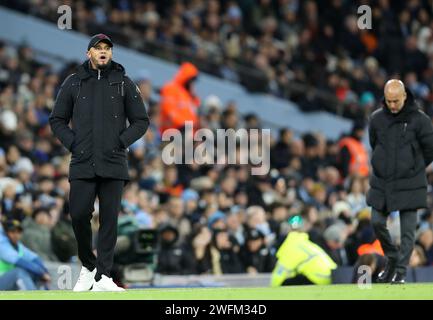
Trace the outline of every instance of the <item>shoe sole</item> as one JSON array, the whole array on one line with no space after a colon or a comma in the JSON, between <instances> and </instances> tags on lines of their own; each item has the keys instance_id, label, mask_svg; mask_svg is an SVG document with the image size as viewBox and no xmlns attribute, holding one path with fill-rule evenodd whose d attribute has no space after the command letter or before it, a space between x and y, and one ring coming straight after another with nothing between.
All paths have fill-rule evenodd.
<instances>
[{"instance_id":1,"label":"shoe sole","mask_svg":"<svg viewBox=\"0 0 433 320\"><path fill-rule=\"evenodd\" d=\"M92 285L89 289L83 290L77 290L73 289L72 291L75 292L84 292L91 291L93 288L93 283Z\"/></svg>"},{"instance_id":2,"label":"shoe sole","mask_svg":"<svg viewBox=\"0 0 433 320\"><path fill-rule=\"evenodd\" d=\"M89 291L96 292L124 292L127 290L107 290L93 289Z\"/></svg>"}]
</instances>

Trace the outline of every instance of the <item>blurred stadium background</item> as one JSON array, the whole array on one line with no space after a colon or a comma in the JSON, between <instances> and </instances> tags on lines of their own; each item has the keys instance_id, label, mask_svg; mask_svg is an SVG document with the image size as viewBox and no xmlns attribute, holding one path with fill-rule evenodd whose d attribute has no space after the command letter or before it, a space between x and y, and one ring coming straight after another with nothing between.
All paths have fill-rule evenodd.
<instances>
[{"instance_id":1,"label":"blurred stadium background","mask_svg":"<svg viewBox=\"0 0 433 320\"><path fill-rule=\"evenodd\" d=\"M51 134L48 121L60 84L84 60L89 36L105 32L114 42L114 60L121 63L139 87L151 118L151 125L146 135L129 148L130 181L125 190L119 215L118 238L113 275L117 282L130 287L269 286L276 259L275 253L293 227L288 221L295 215L302 217L304 232L329 255L338 267L332 271L332 283L351 283L356 277L356 266L367 263L376 275L383 265L383 254L375 239L365 198L368 187L368 175L351 167L351 154L341 139L356 136L369 151L366 129L367 116L381 104L383 86L387 79L397 77L403 80L428 115L433 116L433 0L389 1L241 0L233 1L197 0L170 1L122 0L104 1L6 0L0 4L0 181L1 218L21 220L23 228L23 243L41 257L52 275L50 289L58 289L59 266L70 266L74 282L78 275L79 265L68 209L68 175L70 155ZM267 176L250 176L250 165L165 165L161 160L161 106L165 102L160 89L175 76L181 62L193 63L200 71L196 91L200 101L198 125L214 130L221 128L271 129L271 170ZM433 282L433 169L428 167L428 209L419 211L416 245L410 261L408 282ZM372 30L359 30L357 8L364 3L372 8ZM57 28L58 7L65 4L72 8L72 31ZM398 212L390 214L389 223L393 239L399 241ZM98 206L96 202L92 224L97 240Z\"/></svg>"}]
</instances>

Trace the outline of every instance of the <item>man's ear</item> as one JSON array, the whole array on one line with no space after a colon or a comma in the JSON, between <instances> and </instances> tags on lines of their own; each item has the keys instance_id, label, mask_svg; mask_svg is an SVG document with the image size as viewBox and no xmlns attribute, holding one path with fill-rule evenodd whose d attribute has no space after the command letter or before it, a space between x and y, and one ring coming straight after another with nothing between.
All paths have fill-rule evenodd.
<instances>
[{"instance_id":1,"label":"man's ear","mask_svg":"<svg viewBox=\"0 0 433 320\"><path fill-rule=\"evenodd\" d=\"M90 50L89 50L86 52L86 56L90 59L91 57Z\"/></svg>"}]
</instances>

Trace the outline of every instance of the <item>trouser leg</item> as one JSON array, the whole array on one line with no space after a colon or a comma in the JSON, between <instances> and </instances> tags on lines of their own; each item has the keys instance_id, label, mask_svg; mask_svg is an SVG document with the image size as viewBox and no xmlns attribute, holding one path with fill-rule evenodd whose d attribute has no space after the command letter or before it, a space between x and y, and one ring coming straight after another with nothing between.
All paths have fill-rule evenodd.
<instances>
[{"instance_id":1,"label":"trouser leg","mask_svg":"<svg viewBox=\"0 0 433 320\"><path fill-rule=\"evenodd\" d=\"M7 272L0 277L0 290L35 290L37 289L34 281L28 271L21 268L16 268Z\"/></svg>"},{"instance_id":2,"label":"trouser leg","mask_svg":"<svg viewBox=\"0 0 433 320\"><path fill-rule=\"evenodd\" d=\"M98 254L96 263L97 271L95 278L98 281L102 275L110 276L113 263L114 251L117 238L117 228L118 214L120 210L122 193L124 184L124 180L106 179L102 179L99 181L97 194L99 199L99 218L100 226L98 234L97 249Z\"/></svg>"},{"instance_id":3,"label":"trouser leg","mask_svg":"<svg viewBox=\"0 0 433 320\"><path fill-rule=\"evenodd\" d=\"M415 241L415 236L417 221L417 211L404 211L400 213L400 218L401 240L400 251L399 258L397 263L396 272L402 274L406 274L406 270L414 247Z\"/></svg>"},{"instance_id":4,"label":"trouser leg","mask_svg":"<svg viewBox=\"0 0 433 320\"><path fill-rule=\"evenodd\" d=\"M390 263L396 264L399 258L399 253L397 247L393 243L389 231L387 227L387 215L378 211L373 208L372 211L372 224L376 235L380 242L385 254L388 259Z\"/></svg>"},{"instance_id":5,"label":"trouser leg","mask_svg":"<svg viewBox=\"0 0 433 320\"><path fill-rule=\"evenodd\" d=\"M96 258L92 250L92 235L91 224L92 214L94 210L94 204L96 196L97 183L95 179L80 179L80 180L71 180L70 197L70 212L72 220L72 224L78 247L78 255L84 267L90 270L94 269L96 265Z\"/></svg>"}]
</instances>

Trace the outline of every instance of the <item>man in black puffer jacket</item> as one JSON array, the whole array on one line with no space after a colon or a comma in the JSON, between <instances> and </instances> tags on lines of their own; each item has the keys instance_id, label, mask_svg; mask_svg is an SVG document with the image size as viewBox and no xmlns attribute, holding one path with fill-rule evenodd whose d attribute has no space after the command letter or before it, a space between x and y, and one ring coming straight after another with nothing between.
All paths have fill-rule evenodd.
<instances>
[{"instance_id":1,"label":"man in black puffer jacket","mask_svg":"<svg viewBox=\"0 0 433 320\"><path fill-rule=\"evenodd\" d=\"M408 91L400 80L390 80L385 84L384 95L384 105L371 115L369 125L369 137L372 150L371 160L372 172L370 179L370 189L367 195L367 202L372 208L372 222L377 236L388 259L385 270L379 274L378 282L405 283L406 269L413 249L417 218L416 210L427 207L427 183L425 169L433 160L433 131L432 120L418 108L410 91ZM387 216L392 211L400 211L401 239L400 251L392 242L386 226Z\"/></svg>"},{"instance_id":2,"label":"man in black puffer jacket","mask_svg":"<svg viewBox=\"0 0 433 320\"><path fill-rule=\"evenodd\" d=\"M88 59L79 67L77 72L69 76L63 83L57 96L55 105L49 119L52 132L72 154L69 175L71 187L69 198L73 229L77 240L79 257L83 265L78 282L73 291L85 291L90 289L102 291L121 291L109 277L113 262L114 248L117 237L117 219L120 208L122 192L125 181L129 180L127 158L127 147L145 134L149 124L149 119L138 88L126 75L123 66L111 60L113 43L105 34L98 34L91 38L87 50ZM90 222L96 196L99 200L99 215L100 227L98 235L97 259L92 250L92 234ZM72 127L67 126L71 120ZM125 124L129 120L129 127Z\"/></svg>"}]
</instances>

